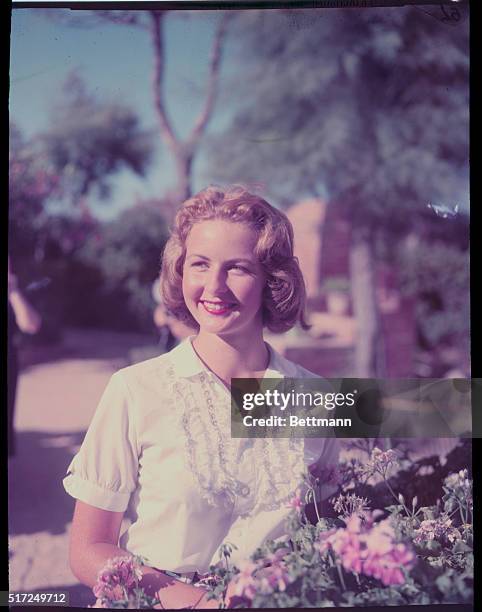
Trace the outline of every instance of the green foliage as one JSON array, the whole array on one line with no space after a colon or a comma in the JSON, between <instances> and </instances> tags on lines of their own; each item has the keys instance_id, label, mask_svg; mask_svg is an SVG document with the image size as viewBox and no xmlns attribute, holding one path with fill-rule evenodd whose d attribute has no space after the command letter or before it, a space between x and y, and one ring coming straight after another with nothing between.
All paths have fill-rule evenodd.
<instances>
[{"instance_id":1,"label":"green foliage","mask_svg":"<svg viewBox=\"0 0 482 612\"><path fill-rule=\"evenodd\" d=\"M457 240L467 240L469 230L455 219L449 232L434 211L438 207L463 210L468 205L469 69L468 21L463 19L448 25L413 6L362 11L313 9L305 10L251 11L237 21L238 42L243 46L243 65L237 81L243 88L232 90L240 108L227 132L212 141L213 172L217 180L267 184L269 193L283 203L297 201L303 197L324 195L353 225L353 243L384 244L384 259L394 259L399 238L424 226L423 238L430 241L435 224L443 242L454 243L451 233L457 224ZM430 276L428 289L416 290L419 337L426 350L443 340L463 342L466 353L468 337L468 291L466 263L455 251L448 252L451 259L430 257L430 266L414 256L412 276ZM369 300L374 291L369 285L357 285L352 277L352 294L361 332L354 369L364 371L367 363L374 367L374 345L368 331L370 323ZM403 273L405 262L395 261ZM449 280L456 267L457 280Z\"/></svg>"},{"instance_id":2,"label":"green foliage","mask_svg":"<svg viewBox=\"0 0 482 612\"><path fill-rule=\"evenodd\" d=\"M84 197L94 187L104 196L108 193L108 177L125 164L141 174L147 161L150 149L144 134L140 132L137 119L131 111L115 104L103 104L88 95L81 80L72 76L64 99L51 130L40 138L25 141L17 128L11 124L10 142L9 221L9 251L23 287L42 278L50 279L49 287L28 296L43 315L42 331L31 342L42 342L56 338L63 325L102 327L123 330L152 330L152 308L151 285L159 270L160 253L167 236L167 230L156 203L146 206L139 205L102 227L90 213ZM75 210L55 213L48 205L67 196L79 204Z\"/></svg>"},{"instance_id":3,"label":"green foliage","mask_svg":"<svg viewBox=\"0 0 482 612\"><path fill-rule=\"evenodd\" d=\"M44 209L47 202L59 193L59 177L35 142L25 140L15 124L10 124L9 173L9 251L12 256L33 257L39 232L45 221Z\"/></svg>"},{"instance_id":4,"label":"green foliage","mask_svg":"<svg viewBox=\"0 0 482 612\"><path fill-rule=\"evenodd\" d=\"M413 242L400 248L400 278L402 289L406 294L416 297L416 313L417 325L424 345L430 349L444 342L467 342L470 331L470 291L469 256L468 252L442 242L428 244L423 242Z\"/></svg>"},{"instance_id":5,"label":"green foliage","mask_svg":"<svg viewBox=\"0 0 482 612\"><path fill-rule=\"evenodd\" d=\"M88 327L98 327L122 331L153 331L152 313L154 305L151 292L152 284L160 268L160 255L167 236L166 224L158 209L152 204L147 206L137 205L123 213L116 220L103 224L88 218L69 215L51 215L39 224L36 236L36 253L43 255L35 260L35 252L17 253L13 263L23 286L46 277L50 282L47 287L29 295L29 299L41 313L44 321L41 333L28 342L43 342L56 338L63 326Z\"/></svg>"},{"instance_id":6,"label":"green foliage","mask_svg":"<svg viewBox=\"0 0 482 612\"><path fill-rule=\"evenodd\" d=\"M161 253L168 236L166 223L160 212L162 203L156 201L146 204L138 204L120 214L118 218L104 225L97 240L86 243L79 253L79 259L83 264L99 271L101 282L100 295L104 297L110 296L111 307L106 315L109 327L138 329L139 330L152 331L152 320L153 302L151 290L152 284L159 272Z\"/></svg>"},{"instance_id":7,"label":"green foliage","mask_svg":"<svg viewBox=\"0 0 482 612\"><path fill-rule=\"evenodd\" d=\"M63 95L54 110L50 129L42 135L40 139L43 149L57 171L62 175L65 192L74 202L94 189L101 198L107 198L110 193L109 177L124 167L142 176L152 155L152 146L150 134L140 128L138 116L132 110L116 101L101 101L88 92L80 75L74 71L69 76L64 84Z\"/></svg>"},{"instance_id":8,"label":"green foliage","mask_svg":"<svg viewBox=\"0 0 482 612\"><path fill-rule=\"evenodd\" d=\"M387 507L376 505L376 511L362 510L357 520L353 515L343 517L342 522L331 519L319 519L316 525L311 525L303 514L293 512L286 522L287 538L282 541L266 541L239 570L229 563L229 554L222 563L211 568L215 580L207 584L218 597L227 591L229 583L236 585L237 596L231 600L231 607L242 608L326 607L408 605L425 605L443 603L473 604L473 585L472 484L466 468L447 476L444 481L445 495L442 502L430 507L419 507L415 498L409 508L384 479L392 498L403 502ZM365 563L379 564L393 573L377 579ZM369 534L363 545L358 539L367 529ZM380 523L374 522L379 515L386 517ZM378 452L379 461L388 459ZM404 561L397 565L397 554ZM396 578L397 567L403 570ZM380 525L384 525L382 531L376 531Z\"/></svg>"},{"instance_id":9,"label":"green foliage","mask_svg":"<svg viewBox=\"0 0 482 612\"><path fill-rule=\"evenodd\" d=\"M213 144L213 169L219 179L267 183L271 192L292 198L326 193L333 202L345 208L356 225L404 231L415 221L413 214L430 202L451 205L466 197L468 170L468 29L466 20L451 28L411 6L391 9L349 10L311 10L250 11L238 21L238 37L243 46L242 92L235 93L243 102L229 130ZM303 28L293 27L293 18L306 20Z\"/></svg>"}]
</instances>

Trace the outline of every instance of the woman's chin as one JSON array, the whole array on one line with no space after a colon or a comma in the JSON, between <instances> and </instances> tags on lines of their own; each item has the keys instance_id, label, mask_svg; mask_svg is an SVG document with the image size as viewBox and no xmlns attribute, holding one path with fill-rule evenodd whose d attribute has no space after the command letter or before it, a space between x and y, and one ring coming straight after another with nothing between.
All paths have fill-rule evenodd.
<instances>
[{"instance_id":1,"label":"woman's chin","mask_svg":"<svg viewBox=\"0 0 482 612\"><path fill-rule=\"evenodd\" d=\"M222 320L204 320L199 320L200 331L211 333L226 333L233 330L233 325L232 321Z\"/></svg>"},{"instance_id":2,"label":"woman's chin","mask_svg":"<svg viewBox=\"0 0 482 612\"><path fill-rule=\"evenodd\" d=\"M229 336L233 334L241 334L245 337L248 336L250 337L261 329L262 331L262 323L258 321L258 318L246 320L246 317L242 317L240 310L235 310L227 313L219 314L213 314L206 312L203 306L201 305L195 313L196 322L198 323L200 332L225 336Z\"/></svg>"}]
</instances>

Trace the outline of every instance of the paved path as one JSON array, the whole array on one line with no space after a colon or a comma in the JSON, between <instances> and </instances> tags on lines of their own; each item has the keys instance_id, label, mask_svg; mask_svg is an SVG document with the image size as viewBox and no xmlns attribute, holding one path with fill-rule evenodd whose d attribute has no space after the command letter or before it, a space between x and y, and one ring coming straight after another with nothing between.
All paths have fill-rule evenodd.
<instances>
[{"instance_id":1,"label":"paved path","mask_svg":"<svg viewBox=\"0 0 482 612\"><path fill-rule=\"evenodd\" d=\"M155 340L136 335L70 331L66 333L61 346L50 349L40 349L23 356L25 364L19 379L16 408L17 456L9 461L9 582L11 591L69 590L71 606L85 607L94 602L90 589L79 584L71 572L68 563L68 535L75 501L67 495L62 486L62 478L71 459L79 447L107 381L115 370L131 362L150 357L155 351Z\"/></svg>"}]
</instances>

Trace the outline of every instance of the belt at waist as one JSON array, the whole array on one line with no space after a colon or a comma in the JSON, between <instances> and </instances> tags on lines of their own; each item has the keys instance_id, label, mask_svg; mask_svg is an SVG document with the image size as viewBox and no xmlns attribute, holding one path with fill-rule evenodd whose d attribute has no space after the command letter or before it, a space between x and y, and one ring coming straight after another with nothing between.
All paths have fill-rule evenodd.
<instances>
[{"instance_id":1,"label":"belt at waist","mask_svg":"<svg viewBox=\"0 0 482 612\"><path fill-rule=\"evenodd\" d=\"M157 570L166 575L174 578L180 581L188 584L192 584L193 586L197 586L196 582L197 583L201 577L197 571L193 572L187 572L182 574L177 572L173 572L169 570L161 570L157 568Z\"/></svg>"}]
</instances>

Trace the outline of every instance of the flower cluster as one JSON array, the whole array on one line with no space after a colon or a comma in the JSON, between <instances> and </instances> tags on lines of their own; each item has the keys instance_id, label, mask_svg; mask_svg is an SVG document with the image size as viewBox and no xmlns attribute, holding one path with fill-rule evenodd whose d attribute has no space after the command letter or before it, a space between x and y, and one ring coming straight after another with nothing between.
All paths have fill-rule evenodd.
<instances>
[{"instance_id":1,"label":"flower cluster","mask_svg":"<svg viewBox=\"0 0 482 612\"><path fill-rule=\"evenodd\" d=\"M431 519L423 520L420 525L415 531L414 543L419 545L432 540L447 540L451 543L462 538L459 530L453 527L451 519L446 516L442 516L436 519Z\"/></svg>"},{"instance_id":2,"label":"flower cluster","mask_svg":"<svg viewBox=\"0 0 482 612\"><path fill-rule=\"evenodd\" d=\"M100 572L99 572L96 583L93 588L93 592L98 601L101 605L95 607L109 607L109 603L120 600L127 599L131 591L138 586L138 584L142 577L141 562L137 557L128 556L111 558Z\"/></svg>"},{"instance_id":3,"label":"flower cluster","mask_svg":"<svg viewBox=\"0 0 482 612\"><path fill-rule=\"evenodd\" d=\"M376 473L384 477L386 476L389 469L399 464L399 458L396 451L391 449L384 451L377 447L375 447L371 452L369 460L365 464L358 467L358 474L361 476L370 476Z\"/></svg>"},{"instance_id":4,"label":"flower cluster","mask_svg":"<svg viewBox=\"0 0 482 612\"><path fill-rule=\"evenodd\" d=\"M268 595L274 593L275 591L284 592L292 580L283 558L287 551L286 549L279 549L275 552L269 554L257 561L245 561L239 564L240 572L235 576L234 591L234 595L244 598L250 601L258 594Z\"/></svg>"},{"instance_id":5,"label":"flower cluster","mask_svg":"<svg viewBox=\"0 0 482 612\"><path fill-rule=\"evenodd\" d=\"M456 473L453 473L446 477L444 481L444 484L446 488L453 491L456 496L462 499L472 500L472 484L468 477L468 471L466 468Z\"/></svg>"},{"instance_id":6,"label":"flower cluster","mask_svg":"<svg viewBox=\"0 0 482 612\"><path fill-rule=\"evenodd\" d=\"M402 569L409 570L412 566L415 558L413 552L404 544L396 542L394 530L387 519L374 524L375 512L370 515L366 513L365 518L353 513L346 521L346 527L331 530L321 533L317 547L321 554L331 549L339 559L345 570L373 577L380 580L385 586L405 584L405 579Z\"/></svg>"},{"instance_id":7,"label":"flower cluster","mask_svg":"<svg viewBox=\"0 0 482 612\"><path fill-rule=\"evenodd\" d=\"M451 488L456 489L460 487L467 491L471 492L471 484L468 478L468 472L467 468L465 468L456 473L451 474L445 478L444 482L446 486Z\"/></svg>"},{"instance_id":8,"label":"flower cluster","mask_svg":"<svg viewBox=\"0 0 482 612\"><path fill-rule=\"evenodd\" d=\"M336 512L340 513L342 519L349 518L352 514L364 515L369 508L368 505L368 499L360 497L353 493L345 495L341 494L331 502Z\"/></svg>"}]
</instances>

